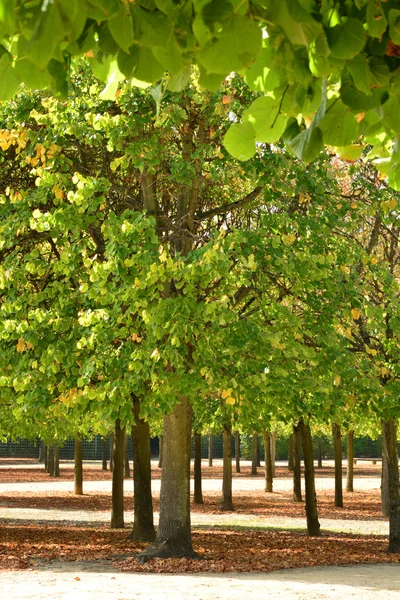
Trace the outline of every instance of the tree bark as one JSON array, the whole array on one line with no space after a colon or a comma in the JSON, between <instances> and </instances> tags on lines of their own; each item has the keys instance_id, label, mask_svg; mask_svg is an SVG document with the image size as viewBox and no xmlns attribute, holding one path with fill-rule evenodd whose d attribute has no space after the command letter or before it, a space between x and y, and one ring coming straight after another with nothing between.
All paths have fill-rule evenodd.
<instances>
[{"instance_id":1,"label":"tree bark","mask_svg":"<svg viewBox=\"0 0 400 600\"><path fill-rule=\"evenodd\" d=\"M54 477L60 477L60 455L59 448L60 447L56 446L54 448Z\"/></svg>"},{"instance_id":2,"label":"tree bark","mask_svg":"<svg viewBox=\"0 0 400 600\"><path fill-rule=\"evenodd\" d=\"M389 520L389 542L388 553L400 553L400 492L398 444L397 439L397 422L393 419L384 421L383 430L385 441L385 450L387 465L390 509Z\"/></svg>"},{"instance_id":3,"label":"tree bark","mask_svg":"<svg viewBox=\"0 0 400 600\"><path fill-rule=\"evenodd\" d=\"M334 450L335 478L335 494L334 505L337 507L343 507L343 500L342 477L342 441L341 428L339 424L332 423L332 431Z\"/></svg>"},{"instance_id":4,"label":"tree bark","mask_svg":"<svg viewBox=\"0 0 400 600\"><path fill-rule=\"evenodd\" d=\"M54 446L52 445L48 446L48 450L47 455L48 455L47 466L47 472L48 472L50 476L54 476L55 459Z\"/></svg>"},{"instance_id":5,"label":"tree bark","mask_svg":"<svg viewBox=\"0 0 400 600\"><path fill-rule=\"evenodd\" d=\"M294 471L294 438L293 433L289 435L288 452L288 470L292 472Z\"/></svg>"},{"instance_id":6,"label":"tree bark","mask_svg":"<svg viewBox=\"0 0 400 600\"><path fill-rule=\"evenodd\" d=\"M201 435L195 431L194 436L194 504L203 504L202 487L202 481L201 458Z\"/></svg>"},{"instance_id":7,"label":"tree bark","mask_svg":"<svg viewBox=\"0 0 400 600\"><path fill-rule=\"evenodd\" d=\"M82 438L76 438L75 441L74 466L74 495L83 495L83 461L82 442Z\"/></svg>"},{"instance_id":8,"label":"tree bark","mask_svg":"<svg viewBox=\"0 0 400 600\"><path fill-rule=\"evenodd\" d=\"M107 470L107 441L105 437L102 437L102 470Z\"/></svg>"},{"instance_id":9,"label":"tree bark","mask_svg":"<svg viewBox=\"0 0 400 600\"><path fill-rule=\"evenodd\" d=\"M160 504L160 516L156 539L152 546L141 553L139 560L145 561L155 557L196 557L192 544L190 521L190 474L192 410L187 397L181 397L172 412L164 418L164 444L163 448L164 462L161 479Z\"/></svg>"},{"instance_id":10,"label":"tree bark","mask_svg":"<svg viewBox=\"0 0 400 600\"><path fill-rule=\"evenodd\" d=\"M346 492L354 492L354 430L349 430L347 434L347 462L346 485Z\"/></svg>"},{"instance_id":11,"label":"tree bark","mask_svg":"<svg viewBox=\"0 0 400 600\"><path fill-rule=\"evenodd\" d=\"M321 439L319 436L318 439L317 452L317 456L318 464L317 462L318 468L322 468L323 467L322 458L322 444Z\"/></svg>"},{"instance_id":12,"label":"tree bark","mask_svg":"<svg viewBox=\"0 0 400 600\"><path fill-rule=\"evenodd\" d=\"M155 532L153 516L153 509L151 485L151 466L150 443L150 430L148 422L140 417L140 402L138 397L133 396L134 425L132 428L132 437L134 470L134 526L129 538L135 541L148 541L153 542L156 536Z\"/></svg>"},{"instance_id":13,"label":"tree bark","mask_svg":"<svg viewBox=\"0 0 400 600\"><path fill-rule=\"evenodd\" d=\"M240 463L240 435L238 431L236 431L235 434L235 469L236 473L240 473L241 472Z\"/></svg>"},{"instance_id":14,"label":"tree bark","mask_svg":"<svg viewBox=\"0 0 400 600\"><path fill-rule=\"evenodd\" d=\"M128 441L128 437L129 436L125 435L125 443L124 464L124 477L129 480L131 476L130 471L129 454Z\"/></svg>"},{"instance_id":15,"label":"tree bark","mask_svg":"<svg viewBox=\"0 0 400 600\"><path fill-rule=\"evenodd\" d=\"M276 431L273 431L271 435L271 454L272 472L272 476L275 477L276 473L276 445L277 435Z\"/></svg>"},{"instance_id":16,"label":"tree bark","mask_svg":"<svg viewBox=\"0 0 400 600\"><path fill-rule=\"evenodd\" d=\"M213 463L213 436L211 435L209 435L208 442L209 440L208 447L208 466L211 467L212 467Z\"/></svg>"},{"instance_id":17,"label":"tree bark","mask_svg":"<svg viewBox=\"0 0 400 600\"><path fill-rule=\"evenodd\" d=\"M252 440L252 464L251 475L257 475L257 470L258 458L257 454L258 438L258 433L253 433Z\"/></svg>"},{"instance_id":18,"label":"tree bark","mask_svg":"<svg viewBox=\"0 0 400 600\"><path fill-rule=\"evenodd\" d=\"M43 464L45 461L45 449L46 447L43 441L41 440L40 439L39 446L39 453L38 462Z\"/></svg>"},{"instance_id":19,"label":"tree bark","mask_svg":"<svg viewBox=\"0 0 400 600\"><path fill-rule=\"evenodd\" d=\"M382 422L382 460L381 483L381 512L383 517L389 518L390 514L389 484L389 477L387 455L387 444L384 425L384 422Z\"/></svg>"},{"instance_id":20,"label":"tree bark","mask_svg":"<svg viewBox=\"0 0 400 600\"><path fill-rule=\"evenodd\" d=\"M232 433L230 425L225 425L223 432L223 472L222 495L220 509L224 511L232 511L234 510L232 494L232 463L231 440Z\"/></svg>"},{"instance_id":21,"label":"tree bark","mask_svg":"<svg viewBox=\"0 0 400 600\"><path fill-rule=\"evenodd\" d=\"M307 528L308 534L311 536L320 536L320 526L318 516L315 483L315 478L313 456L312 436L311 435L310 426L305 424L301 419L298 425L301 435L305 473L305 484L306 506Z\"/></svg>"},{"instance_id":22,"label":"tree bark","mask_svg":"<svg viewBox=\"0 0 400 600\"><path fill-rule=\"evenodd\" d=\"M121 428L120 420L118 418L115 423L115 430L113 438L114 445L113 452L112 500L111 523L111 528L124 528L124 466L125 444L125 428Z\"/></svg>"},{"instance_id":23,"label":"tree bark","mask_svg":"<svg viewBox=\"0 0 400 600\"><path fill-rule=\"evenodd\" d=\"M161 435L159 437L159 454L158 467L161 468L162 468L163 462L163 443L164 437L165 436Z\"/></svg>"},{"instance_id":24,"label":"tree bark","mask_svg":"<svg viewBox=\"0 0 400 600\"><path fill-rule=\"evenodd\" d=\"M110 471L113 472L114 464L114 459L115 443L114 436L115 438L115 434L116 433L112 432L109 437L110 451Z\"/></svg>"},{"instance_id":25,"label":"tree bark","mask_svg":"<svg viewBox=\"0 0 400 600\"><path fill-rule=\"evenodd\" d=\"M49 448L45 443L44 445L43 451L44 453L44 471L48 473L48 458Z\"/></svg>"},{"instance_id":26,"label":"tree bark","mask_svg":"<svg viewBox=\"0 0 400 600\"><path fill-rule=\"evenodd\" d=\"M271 436L269 431L264 430L263 435L264 444L265 460L265 484L264 491L269 493L273 493L273 479L272 468L271 445Z\"/></svg>"},{"instance_id":27,"label":"tree bark","mask_svg":"<svg viewBox=\"0 0 400 600\"><path fill-rule=\"evenodd\" d=\"M293 463L293 498L294 502L302 502L301 477L301 437L300 432L299 425L293 425L293 448L294 452Z\"/></svg>"}]
</instances>

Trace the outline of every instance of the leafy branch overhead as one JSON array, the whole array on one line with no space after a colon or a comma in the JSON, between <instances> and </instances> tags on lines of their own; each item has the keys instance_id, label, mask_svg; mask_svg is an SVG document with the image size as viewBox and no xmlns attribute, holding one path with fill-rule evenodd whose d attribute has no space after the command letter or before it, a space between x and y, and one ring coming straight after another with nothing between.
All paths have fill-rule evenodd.
<instances>
[{"instance_id":1,"label":"leafy branch overhead","mask_svg":"<svg viewBox=\"0 0 400 600\"><path fill-rule=\"evenodd\" d=\"M21 82L36 89L51 86L55 94L64 95L68 92L68 74L72 57L86 55L91 62L94 74L106 84L101 97L113 99L122 79L143 86L162 81L161 90L179 91L187 85L193 64L198 66L201 86L214 90L234 71L243 73L249 86L261 94L246 110L241 121L233 124L225 139L226 148L238 159L246 160L253 156L258 144L273 143L282 138L291 152L307 162L315 159L325 143L342 155L356 155L358 150L354 142L373 147L372 158L395 189L400 189L400 163L397 138L400 132L400 87L399 66L400 44L400 12L397 0L363 0L308 2L297 0L232 0L195 0L179 4L171 0L59 0L28 5L20 0L0 0L0 36L2 40L0 63L0 99L5 100L13 96Z\"/></svg>"}]
</instances>

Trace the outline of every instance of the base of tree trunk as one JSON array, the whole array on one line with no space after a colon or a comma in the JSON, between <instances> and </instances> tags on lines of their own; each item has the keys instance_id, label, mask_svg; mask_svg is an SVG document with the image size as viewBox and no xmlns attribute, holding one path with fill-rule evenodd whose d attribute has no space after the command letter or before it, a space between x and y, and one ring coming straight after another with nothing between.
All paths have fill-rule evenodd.
<instances>
[{"instance_id":1,"label":"base of tree trunk","mask_svg":"<svg viewBox=\"0 0 400 600\"><path fill-rule=\"evenodd\" d=\"M148 528L139 528L134 526L132 531L128 538L130 540L140 542L153 542L156 538L156 532L152 523Z\"/></svg>"},{"instance_id":2,"label":"base of tree trunk","mask_svg":"<svg viewBox=\"0 0 400 600\"><path fill-rule=\"evenodd\" d=\"M233 503L234 502L221 502L220 506L220 510L223 511L230 511L234 512L235 510Z\"/></svg>"},{"instance_id":3,"label":"base of tree trunk","mask_svg":"<svg viewBox=\"0 0 400 600\"><path fill-rule=\"evenodd\" d=\"M138 561L143 564L154 558L183 558L200 559L199 555L192 548L188 548L170 543L167 541L161 541L151 544L153 545L140 553L137 558Z\"/></svg>"}]
</instances>

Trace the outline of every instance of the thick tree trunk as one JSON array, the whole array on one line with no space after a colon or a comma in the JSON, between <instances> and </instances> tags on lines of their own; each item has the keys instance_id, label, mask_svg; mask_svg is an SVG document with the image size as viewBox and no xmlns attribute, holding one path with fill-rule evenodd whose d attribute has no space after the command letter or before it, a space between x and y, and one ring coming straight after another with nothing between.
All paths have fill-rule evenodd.
<instances>
[{"instance_id":1,"label":"thick tree trunk","mask_svg":"<svg viewBox=\"0 0 400 600\"><path fill-rule=\"evenodd\" d=\"M213 436L211 435L209 435L208 442L208 466L211 467L212 467L213 463Z\"/></svg>"},{"instance_id":2,"label":"thick tree trunk","mask_svg":"<svg viewBox=\"0 0 400 600\"><path fill-rule=\"evenodd\" d=\"M387 465L390 509L389 522L389 543L388 552L393 553L400 553L400 493L398 444L397 439L397 423L393 418L384 422L383 426L383 430L385 441L385 450Z\"/></svg>"},{"instance_id":3,"label":"thick tree trunk","mask_svg":"<svg viewBox=\"0 0 400 600\"><path fill-rule=\"evenodd\" d=\"M107 470L107 440L104 436L102 439L102 470Z\"/></svg>"},{"instance_id":4,"label":"thick tree trunk","mask_svg":"<svg viewBox=\"0 0 400 600\"><path fill-rule=\"evenodd\" d=\"M41 440L40 439L39 446L39 453L38 462L43 464L45 461L45 447L46 449L44 442Z\"/></svg>"},{"instance_id":5,"label":"thick tree trunk","mask_svg":"<svg viewBox=\"0 0 400 600\"><path fill-rule=\"evenodd\" d=\"M55 451L54 453L55 448L52 444L51 446L48 446L48 450L47 455L48 455L47 466L47 472L48 472L50 476L54 476L55 460Z\"/></svg>"},{"instance_id":6,"label":"thick tree trunk","mask_svg":"<svg viewBox=\"0 0 400 600\"><path fill-rule=\"evenodd\" d=\"M203 504L202 487L202 481L201 458L201 435L195 431L194 436L194 504Z\"/></svg>"},{"instance_id":7,"label":"thick tree trunk","mask_svg":"<svg viewBox=\"0 0 400 600\"><path fill-rule=\"evenodd\" d=\"M322 444L321 439L322 438L318 437L317 453L317 457L318 463L317 461L318 468L322 468L323 467L322 458Z\"/></svg>"},{"instance_id":8,"label":"thick tree trunk","mask_svg":"<svg viewBox=\"0 0 400 600\"><path fill-rule=\"evenodd\" d=\"M390 514L389 484L389 477L387 455L385 428L384 426L385 422L383 420L382 425L382 460L381 483L381 512L383 517L389 518Z\"/></svg>"},{"instance_id":9,"label":"thick tree trunk","mask_svg":"<svg viewBox=\"0 0 400 600\"><path fill-rule=\"evenodd\" d=\"M60 477L60 451L58 446L55 446L54 449L54 477Z\"/></svg>"},{"instance_id":10,"label":"thick tree trunk","mask_svg":"<svg viewBox=\"0 0 400 600\"><path fill-rule=\"evenodd\" d=\"M315 483L315 478L313 456L313 449L311 432L308 424L306 425L302 419L299 423L299 427L301 435L305 473L305 484L306 506L307 528L308 534L311 536L320 536L320 526L318 516Z\"/></svg>"},{"instance_id":11,"label":"thick tree trunk","mask_svg":"<svg viewBox=\"0 0 400 600\"><path fill-rule=\"evenodd\" d=\"M257 449L258 445L258 433L254 433L252 437L252 464L251 475L257 475L258 455Z\"/></svg>"},{"instance_id":12,"label":"thick tree trunk","mask_svg":"<svg viewBox=\"0 0 400 600\"><path fill-rule=\"evenodd\" d=\"M115 430L113 438L114 444L113 458L112 495L111 528L124 528L124 466L125 444L125 428L121 428L120 421L118 418L115 424Z\"/></svg>"},{"instance_id":13,"label":"thick tree trunk","mask_svg":"<svg viewBox=\"0 0 400 600\"><path fill-rule=\"evenodd\" d=\"M109 437L110 451L110 471L113 472L114 466L114 456L115 446L115 442L114 437L115 439L115 434L116 433L112 432Z\"/></svg>"},{"instance_id":14,"label":"thick tree trunk","mask_svg":"<svg viewBox=\"0 0 400 600\"><path fill-rule=\"evenodd\" d=\"M301 437L300 432L299 425L293 425L293 449L294 453L293 462L293 498L294 502L302 502L301 477Z\"/></svg>"},{"instance_id":15,"label":"thick tree trunk","mask_svg":"<svg viewBox=\"0 0 400 600\"><path fill-rule=\"evenodd\" d=\"M332 431L334 450L335 478L335 496L334 505L337 507L343 507L343 500L342 477L342 441L341 428L339 424L332 423Z\"/></svg>"},{"instance_id":16,"label":"thick tree trunk","mask_svg":"<svg viewBox=\"0 0 400 600\"><path fill-rule=\"evenodd\" d=\"M134 524L132 532L129 538L136 541L148 541L153 542L156 536L154 527L152 495L151 486L151 466L150 443L150 430L148 422L140 417L140 400L135 396L133 396L133 408L135 424L132 428L132 437L134 468Z\"/></svg>"},{"instance_id":17,"label":"thick tree trunk","mask_svg":"<svg viewBox=\"0 0 400 600\"><path fill-rule=\"evenodd\" d=\"M271 445L271 436L269 431L264 430L263 435L264 444L265 460L265 484L264 491L269 493L273 493L273 479L272 468Z\"/></svg>"},{"instance_id":18,"label":"thick tree trunk","mask_svg":"<svg viewBox=\"0 0 400 600\"><path fill-rule=\"evenodd\" d=\"M129 480L131 476L130 471L129 454L128 441L128 437L129 436L125 435L125 445L124 466L124 477Z\"/></svg>"},{"instance_id":19,"label":"thick tree trunk","mask_svg":"<svg viewBox=\"0 0 400 600\"><path fill-rule=\"evenodd\" d=\"M155 557L193 557L197 556L193 549L192 543L190 521L190 469L191 447L191 431L192 411L187 397L181 397L179 402L164 420L164 444L163 448L164 460L161 479L160 504L160 516L156 539L152 546L141 553L139 560L145 561Z\"/></svg>"},{"instance_id":20,"label":"thick tree trunk","mask_svg":"<svg viewBox=\"0 0 400 600\"><path fill-rule=\"evenodd\" d=\"M74 495L83 495L83 463L82 442L82 438L76 438L75 441L74 466Z\"/></svg>"},{"instance_id":21,"label":"thick tree trunk","mask_svg":"<svg viewBox=\"0 0 400 600\"><path fill-rule=\"evenodd\" d=\"M231 440L232 433L230 425L225 425L223 432L223 471L222 494L220 509L224 511L232 511L234 510L232 494L232 463Z\"/></svg>"},{"instance_id":22,"label":"thick tree trunk","mask_svg":"<svg viewBox=\"0 0 400 600\"><path fill-rule=\"evenodd\" d=\"M240 435L238 431L236 431L235 434L235 469L236 473L240 473L241 472L240 463Z\"/></svg>"},{"instance_id":23,"label":"thick tree trunk","mask_svg":"<svg viewBox=\"0 0 400 600\"><path fill-rule=\"evenodd\" d=\"M288 470L292 472L293 472L294 468L294 438L293 433L289 435L288 448Z\"/></svg>"},{"instance_id":24,"label":"thick tree trunk","mask_svg":"<svg viewBox=\"0 0 400 600\"><path fill-rule=\"evenodd\" d=\"M354 430L350 430L347 434L347 462L346 485L346 492L354 492Z\"/></svg>"},{"instance_id":25,"label":"thick tree trunk","mask_svg":"<svg viewBox=\"0 0 400 600\"><path fill-rule=\"evenodd\" d=\"M272 476L275 477L276 473L276 445L277 435L276 431L273 431L271 435L271 454L272 472Z\"/></svg>"},{"instance_id":26,"label":"thick tree trunk","mask_svg":"<svg viewBox=\"0 0 400 600\"><path fill-rule=\"evenodd\" d=\"M163 445L164 437L165 436L161 435L159 437L159 454L158 467L161 468L162 468L163 464Z\"/></svg>"}]
</instances>

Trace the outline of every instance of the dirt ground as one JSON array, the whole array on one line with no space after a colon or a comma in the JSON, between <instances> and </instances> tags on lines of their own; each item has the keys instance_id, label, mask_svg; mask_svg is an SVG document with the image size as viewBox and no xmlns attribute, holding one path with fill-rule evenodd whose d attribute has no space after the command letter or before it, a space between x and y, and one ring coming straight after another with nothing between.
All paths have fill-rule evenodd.
<instances>
[{"instance_id":1,"label":"dirt ground","mask_svg":"<svg viewBox=\"0 0 400 600\"><path fill-rule=\"evenodd\" d=\"M262 476L249 478L245 464L242 473L235 478L233 487L238 506L237 513L222 514L218 511L219 465L204 473L203 489L207 506L204 510L193 507L194 540L204 545L211 571L218 570L218 552L206 546L219 530L229 549L235 536L236 551L247 555L259 547L265 549L265 540L269 539L271 548L276 543L277 553L265 555L266 571L276 568L273 572L241 573L237 572L165 573L136 572L135 561L122 556L120 561L110 559L106 542L95 560L80 560L79 556L91 556L87 536L95 536L96 549L111 533L108 527L109 513L107 503L111 488L110 476L91 464L86 467L85 494L82 505L76 505L71 511L71 465L63 465L63 477L58 480L48 478L34 461L15 464L11 461L0 461L0 558L8 543L16 549L16 566L19 554L24 552L28 559L20 562L23 570L7 570L0 573L0 598L43 599L65 600L69 599L124 600L136 598L143 600L186 598L193 600L223 600L228 599L254 600L254 598L303 599L361 598L365 600L400 600L400 563L385 564L386 558L381 549L387 543L388 523L380 517L378 509L379 466L360 465L356 471L357 498L352 507L349 496L347 509L341 514L330 508L333 483L331 466L327 465L317 476L317 487L323 508L322 528L327 531L324 539L303 543L302 539L305 523L304 514L296 508L289 517L285 515L291 483L284 468L279 467L274 495L270 495L267 511L263 505ZM383 564L290 568L303 564L330 564L344 547L351 557L351 546L355 549L351 562L356 563L364 560L359 548L369 549L368 562L379 559ZM125 540L121 531L114 538L114 547L124 548ZM65 545L55 543L51 531L58 529ZM22 548L36 538L36 550L27 553ZM286 542L291 551L286 561L281 562ZM153 488L156 500L160 486L156 474ZM332 558L323 559L324 545L329 546ZM126 515L126 524L134 517L129 511ZM45 529L43 544L38 538ZM299 544L298 549L292 544L296 537ZM127 496L132 493L127 482ZM265 528L272 528L268 538ZM204 562L198 570L206 571ZM279 570L281 564L289 568ZM357 513L357 502L362 502Z\"/></svg>"}]
</instances>

